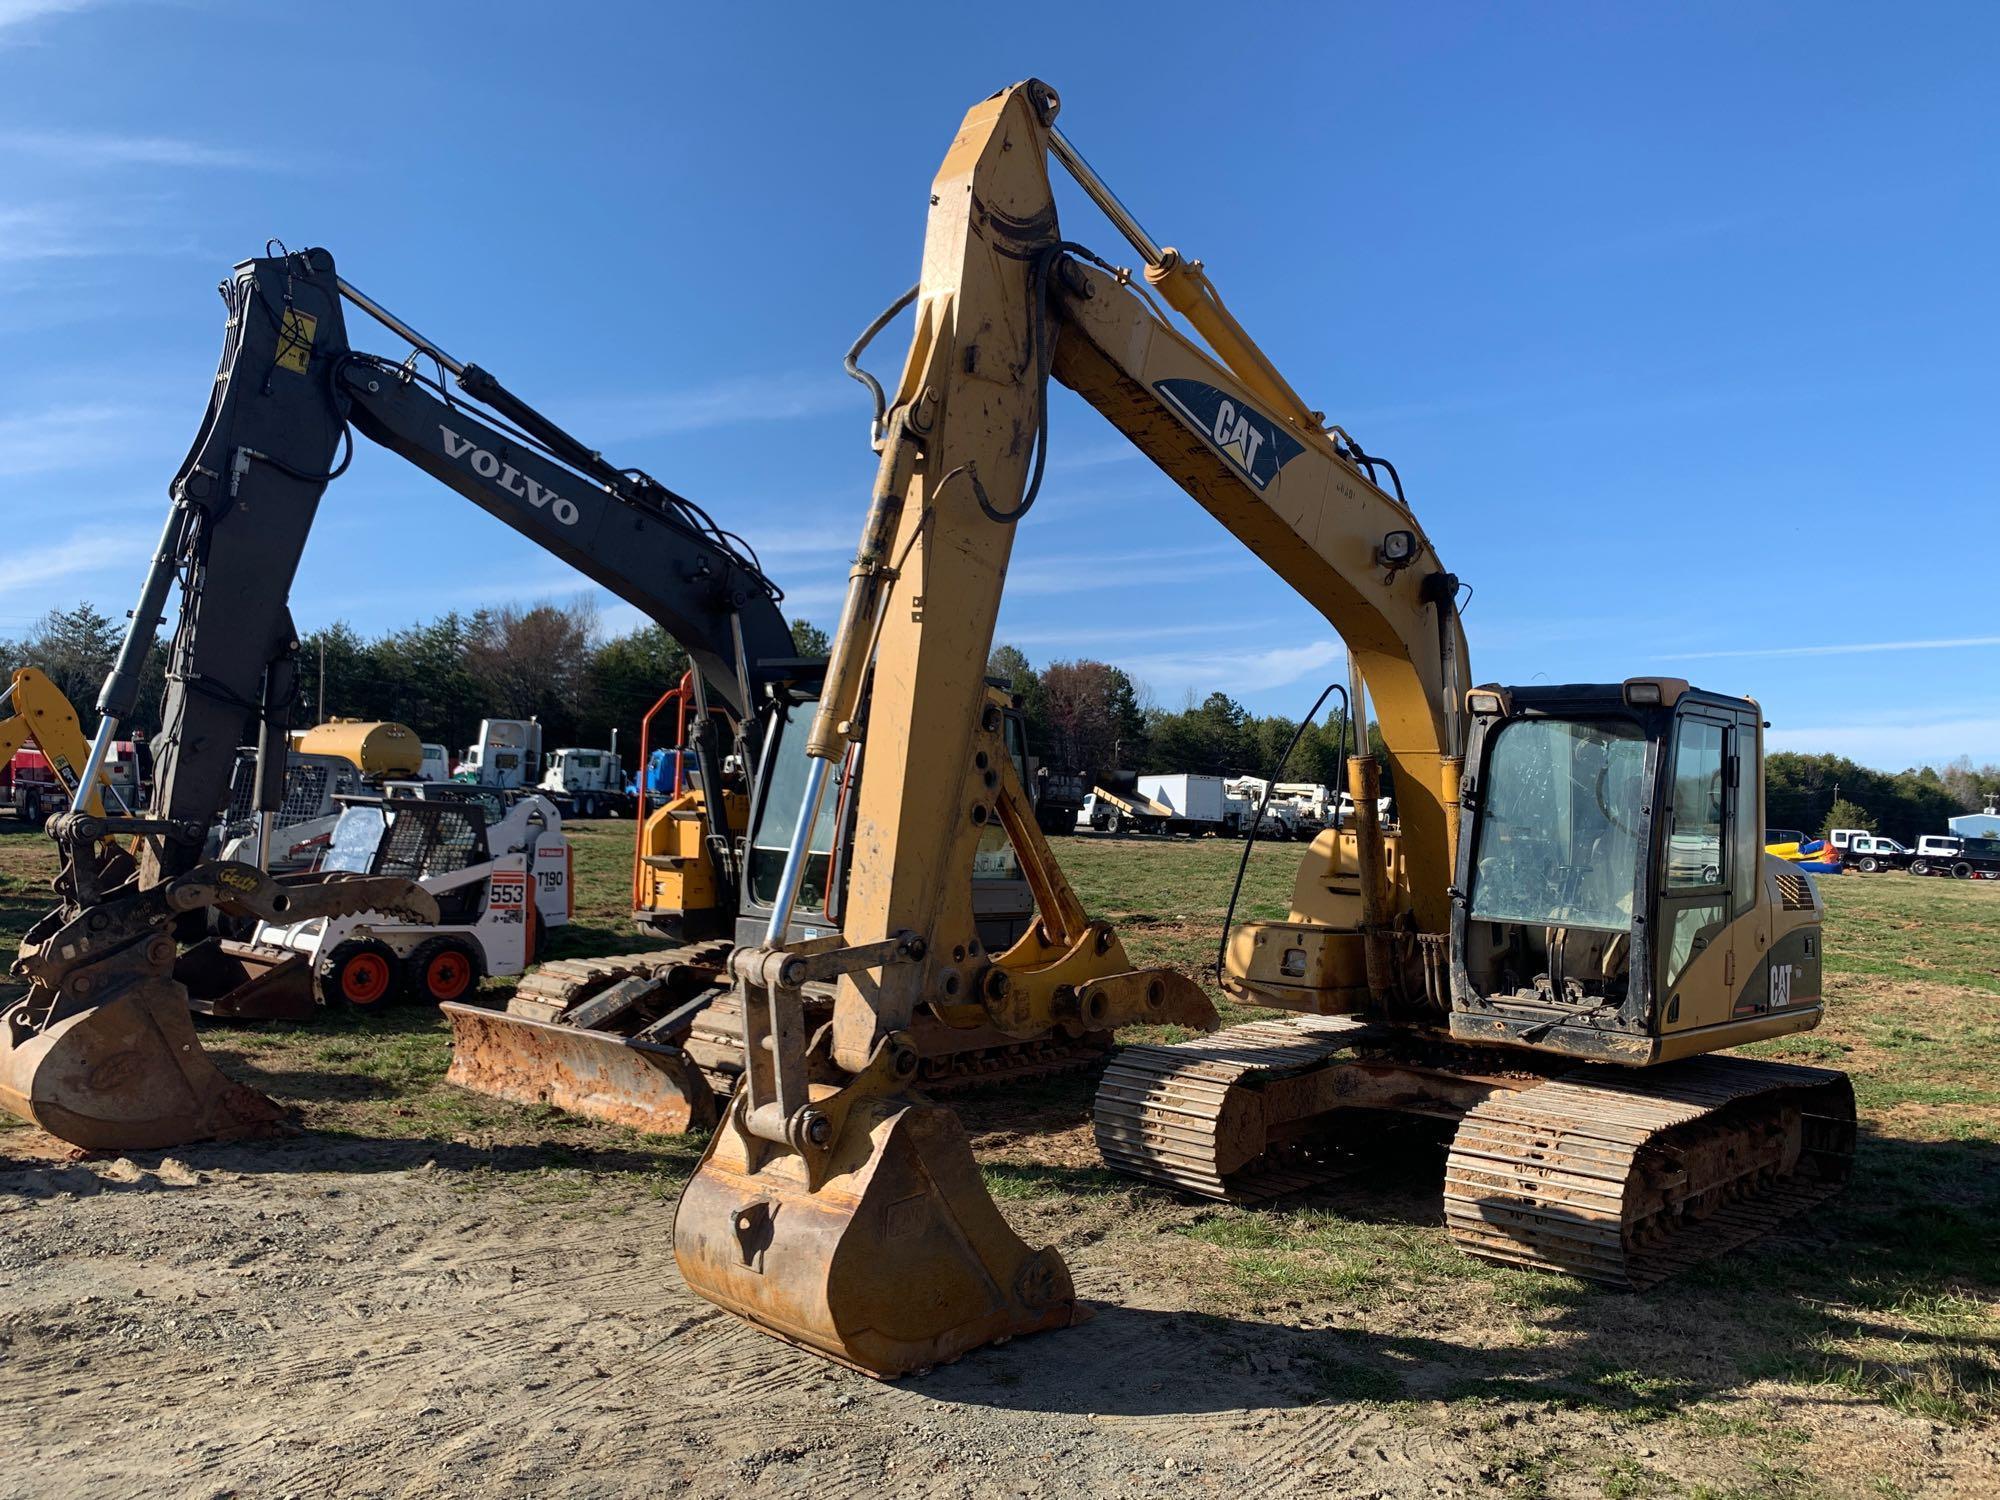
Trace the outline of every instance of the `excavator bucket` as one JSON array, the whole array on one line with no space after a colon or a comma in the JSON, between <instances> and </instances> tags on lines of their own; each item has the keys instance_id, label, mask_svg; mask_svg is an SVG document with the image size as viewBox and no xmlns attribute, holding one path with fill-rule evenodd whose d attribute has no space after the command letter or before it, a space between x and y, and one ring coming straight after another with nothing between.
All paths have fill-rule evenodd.
<instances>
[{"instance_id":1,"label":"excavator bucket","mask_svg":"<svg viewBox=\"0 0 2000 1500\"><path fill-rule=\"evenodd\" d=\"M654 1134L677 1135L710 1128L717 1118L714 1097L700 1071L679 1046L577 1026L535 1020L476 1005L448 1002L441 1007L453 1029L453 1055L446 1082L516 1103L545 1105Z\"/></svg>"},{"instance_id":2,"label":"excavator bucket","mask_svg":"<svg viewBox=\"0 0 2000 1500\"><path fill-rule=\"evenodd\" d=\"M311 969L304 956L294 950L248 942L210 938L183 953L175 966L175 978L187 988L190 1009L199 1014L220 1019L307 1019L318 1011Z\"/></svg>"},{"instance_id":3,"label":"excavator bucket","mask_svg":"<svg viewBox=\"0 0 2000 1500\"><path fill-rule=\"evenodd\" d=\"M141 979L108 1000L36 1030L25 1014L26 1001L0 1018L0 1105L62 1140L87 1150L122 1151L166 1148L200 1140L267 1136L284 1129L285 1113L263 1094L226 1078L204 1052L195 1034L185 989L169 978Z\"/></svg>"},{"instance_id":4,"label":"excavator bucket","mask_svg":"<svg viewBox=\"0 0 2000 1500\"><path fill-rule=\"evenodd\" d=\"M741 1093L681 1200L675 1222L675 1253L690 1289L768 1332L878 1378L894 1378L945 1363L985 1344L1082 1321L1068 1269L1054 1248L1032 1251L1010 1228L990 1198L960 1123L950 1109L896 1095L856 1100L815 1191L801 1155L765 1147L741 1127L747 1097Z\"/></svg>"}]
</instances>

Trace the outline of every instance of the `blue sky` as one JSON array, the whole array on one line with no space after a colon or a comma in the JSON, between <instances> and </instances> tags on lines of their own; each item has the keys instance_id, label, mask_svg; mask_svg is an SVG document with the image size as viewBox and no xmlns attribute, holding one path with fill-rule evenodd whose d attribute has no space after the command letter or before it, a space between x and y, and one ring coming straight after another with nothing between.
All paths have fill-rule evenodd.
<instances>
[{"instance_id":1,"label":"blue sky","mask_svg":"<svg viewBox=\"0 0 2000 1500\"><path fill-rule=\"evenodd\" d=\"M854 333L916 274L928 183L964 109L999 85L1037 74L1061 90L1064 126L1157 238L1195 255L1300 391L1397 466L1443 558L1476 589L1466 620L1479 680L1598 680L1663 671L1764 702L1777 746L1840 751L1877 766L2000 756L2000 379L1996 379L2000 11L1988 5L1880 6L1071 6L1059 14L947 7L168 3L0 0L0 506L0 636L83 596L118 614L128 605L203 402L223 330L215 281L269 237L332 248L344 274L463 359L475 359L621 462L643 465L751 537L800 614L828 623L872 479L864 394L838 368ZM1021 536L1000 634L1037 660L1093 654L1126 665L1165 707L1219 688L1263 712L1301 713L1340 662L1333 632L1071 395L1056 394L1049 481ZM581 580L423 476L368 446L328 496L293 599L299 621L381 629L475 603L575 597ZM1123 242L1072 190L1064 231L1124 261ZM891 375L908 333L898 324L872 362ZM360 346L400 355L390 335L355 321ZM607 596L606 628L633 623Z\"/></svg>"}]
</instances>

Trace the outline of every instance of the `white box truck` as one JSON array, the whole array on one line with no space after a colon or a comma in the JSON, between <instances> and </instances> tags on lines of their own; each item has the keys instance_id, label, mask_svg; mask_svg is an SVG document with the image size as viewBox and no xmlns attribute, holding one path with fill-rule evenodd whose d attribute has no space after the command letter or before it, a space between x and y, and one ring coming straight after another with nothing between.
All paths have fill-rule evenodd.
<instances>
[{"instance_id":1,"label":"white box truck","mask_svg":"<svg viewBox=\"0 0 2000 1500\"><path fill-rule=\"evenodd\" d=\"M1148 831L1193 834L1232 831L1240 819L1232 815L1223 778L1215 775L1176 773L1160 775L1141 775L1136 784L1141 797L1165 810L1165 816L1155 819L1156 826Z\"/></svg>"}]
</instances>

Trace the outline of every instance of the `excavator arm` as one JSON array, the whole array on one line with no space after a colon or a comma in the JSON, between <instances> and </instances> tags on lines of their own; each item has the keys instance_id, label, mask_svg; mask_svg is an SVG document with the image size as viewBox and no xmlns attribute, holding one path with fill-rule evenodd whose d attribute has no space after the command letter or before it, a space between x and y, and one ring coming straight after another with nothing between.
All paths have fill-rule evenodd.
<instances>
[{"instance_id":1,"label":"excavator arm","mask_svg":"<svg viewBox=\"0 0 2000 1500\"><path fill-rule=\"evenodd\" d=\"M231 318L207 418L172 487L173 509L126 643L98 705L107 726L127 719L136 703L137 672L176 577L184 589L157 746L154 816L170 822L204 822L223 801L236 746L252 716L281 731L291 694L296 640L286 601L323 491L346 468L355 430L405 459L647 614L687 648L711 699L746 721L763 671L796 663L778 592L745 549L686 500L639 471L618 469L513 395L479 366L460 363L345 283L324 249L245 261L221 288ZM415 347L401 362L354 351L348 341L343 306L350 301L379 317ZM488 409L480 412L419 368L426 360ZM198 857L198 848L163 855L169 875ZM282 755L259 776L282 776Z\"/></svg>"},{"instance_id":2,"label":"excavator arm","mask_svg":"<svg viewBox=\"0 0 2000 1500\"><path fill-rule=\"evenodd\" d=\"M1222 306L1198 264L1156 247L1053 127L1054 93L1034 81L994 96L970 113L935 183L913 344L894 398L876 491L810 743L814 755L835 756L866 733L869 770L857 807L856 848L872 852L852 870L847 933L863 944L906 932L926 938L926 959L842 984L834 1043L839 1064L857 1072L882 1038L906 1026L918 1004L983 986L986 964L953 956L976 951L952 872L978 837L977 703L1019 514L1034 501L1050 377L1072 388L1329 620L1373 700L1395 776L1402 823L1397 888L1386 901L1433 935L1448 928L1467 648L1456 608L1459 588L1405 503L1373 482L1358 448L1297 397ZM1070 162L1147 259L1147 279L1190 317L1209 349L1175 329L1129 275L1061 237L1047 168L1051 152Z\"/></svg>"},{"instance_id":3,"label":"excavator arm","mask_svg":"<svg viewBox=\"0 0 2000 1500\"><path fill-rule=\"evenodd\" d=\"M38 748L67 792L74 796L77 775L88 757L88 743L82 733L75 709L51 680L36 668L16 669L8 687L0 695L0 706L11 706L11 713L0 721L0 764L7 763L22 746L32 743ZM95 788L83 801L85 811L101 814L103 791ZM98 789L111 786L109 773L99 772Z\"/></svg>"},{"instance_id":4,"label":"excavator arm","mask_svg":"<svg viewBox=\"0 0 2000 1500\"><path fill-rule=\"evenodd\" d=\"M172 507L124 640L99 699L100 724L75 779L94 786L116 732L135 710L141 669L176 583L182 596L167 663L152 799L145 817L105 820L94 800L54 820L63 904L27 934L15 971L30 980L30 995L0 1019L0 1102L81 1145L152 1145L268 1126L275 1107L221 1077L193 1039L170 927L194 937L237 882L265 879L255 867L222 865L214 878L191 882L212 819L223 803L247 725L257 724L256 807L268 817L281 803L298 645L287 599L323 493L348 465L356 431L396 453L648 614L687 648L708 701L735 716L749 761L760 688L802 670L773 586L745 547L688 501L641 472L616 468L477 367L457 361L342 280L324 249L246 260L220 288L229 313L222 356L203 424L171 487ZM423 892L347 883L325 886L326 915L426 905ZM413 346L402 362L359 352L348 344L344 304L359 305ZM722 786L720 748L704 712L697 744L707 787ZM108 833L137 836L142 850L136 874L102 842Z\"/></svg>"},{"instance_id":5,"label":"excavator arm","mask_svg":"<svg viewBox=\"0 0 2000 1500\"><path fill-rule=\"evenodd\" d=\"M1070 386L1322 615L1347 645L1352 716L1365 725L1371 696L1396 777L1400 832L1379 828L1372 757L1351 763L1356 827L1322 833L1298 876L1292 920L1237 934L1224 975L1253 996L1327 1014L1250 1024L1198 1043L1131 1048L1106 1069L1094 1126L1110 1165L1216 1197L1293 1189L1323 1118L1355 1106L1462 1117L1446 1200L1454 1234L1472 1253L1640 1286L1661 1273L1646 1245L1762 1173L1815 1193L1837 1186L1852 1139L1852 1093L1832 1074L1704 1058L1649 1090L1567 1074L1544 1090L1523 1062L1534 1053L1647 1065L1810 1026L1817 1017L1817 911L1810 892L1758 874L1754 789L1761 781L1756 706L1659 678L1534 690L1470 689L1457 578L1443 567L1386 465L1301 399L1228 312L1198 263L1154 242L1055 127L1056 95L1033 80L995 95L969 112L934 182L912 344L880 440L880 470L809 742L817 766L866 747L842 946L780 942L824 772L812 775L766 948L737 951L732 966L758 1004L745 1006L750 1071L680 1204L675 1251L689 1286L765 1328L879 1375L895 1375L1076 1316L1068 1272L1052 1249L1033 1253L997 1216L957 1122L908 1088L907 1029L916 1013L978 1003L999 1028L1040 1022L1065 992L1040 988L1026 949L982 953L958 895L981 830L1012 798L975 710L1017 523L1038 499L1050 380ZM1062 162L1141 256L1142 277L1063 237L1048 176L1050 156ZM808 1043L783 1002L789 985L839 976L833 1024ZM1102 985L1107 1006L1144 992L1145 970ZM1446 1056L1444 1040L1512 1048ZM1173 326L1153 294L1186 319L1198 340ZM1656 954L1655 928L1681 938ZM1475 820L1460 840L1461 797Z\"/></svg>"},{"instance_id":6,"label":"excavator arm","mask_svg":"<svg viewBox=\"0 0 2000 1500\"><path fill-rule=\"evenodd\" d=\"M1069 1322L1075 1303L1060 1257L1026 1248L992 1209L955 1118L909 1095L908 1030L921 1006L941 1015L977 1003L991 1024L1018 1036L1065 1018L1089 995L1105 1025L1145 1018L1178 974L1130 969L1108 928L1098 935L1101 969L1053 951L1077 921L1052 863L1021 853L1051 879L1039 929L1004 955L982 950L964 894L982 833L997 820L1012 834L1021 821L980 697L1016 528L1040 490L1049 380L1067 383L1327 617L1375 698L1406 815L1399 897L1391 895L1384 839L1362 828L1360 859L1374 894L1349 946L1367 953L1368 988L1387 998L1403 988L1387 942L1395 908L1429 934L1446 930L1460 733L1455 702L1466 667L1457 588L1405 504L1374 483L1359 448L1296 397L1227 313L1194 264L1155 248L1054 129L1055 94L1033 81L995 95L969 112L934 182L911 349L881 427L878 474L809 739L809 782L764 949L739 949L732 966L746 993L745 1078L676 1219L677 1254L689 1285L768 1328L880 1375L930 1365L991 1339ZM865 743L841 948L782 942L830 764ZM1121 270L1062 236L1047 167L1052 151L1071 161L1148 258L1148 277L1203 332L1208 351L1174 329ZM796 1022L798 985L838 978L833 1024L809 1042Z\"/></svg>"}]
</instances>

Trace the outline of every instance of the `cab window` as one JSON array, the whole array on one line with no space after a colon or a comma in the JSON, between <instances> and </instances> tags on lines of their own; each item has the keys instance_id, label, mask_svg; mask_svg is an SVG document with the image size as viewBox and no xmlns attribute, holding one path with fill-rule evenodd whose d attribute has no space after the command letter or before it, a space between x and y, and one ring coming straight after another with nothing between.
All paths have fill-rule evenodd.
<instances>
[{"instance_id":1,"label":"cab window","mask_svg":"<svg viewBox=\"0 0 2000 1500\"><path fill-rule=\"evenodd\" d=\"M1707 720L1686 717L1678 722L1671 793L1667 877L1667 889L1709 888L1722 883L1725 779L1723 725Z\"/></svg>"}]
</instances>

